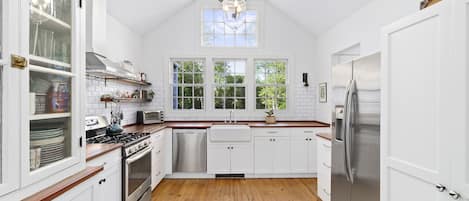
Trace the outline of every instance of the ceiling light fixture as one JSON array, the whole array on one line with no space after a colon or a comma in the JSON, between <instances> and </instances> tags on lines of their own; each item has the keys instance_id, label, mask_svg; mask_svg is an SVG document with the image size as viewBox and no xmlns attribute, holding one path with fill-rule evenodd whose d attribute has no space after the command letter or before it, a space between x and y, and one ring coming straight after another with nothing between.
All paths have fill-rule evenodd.
<instances>
[{"instance_id":1,"label":"ceiling light fixture","mask_svg":"<svg viewBox=\"0 0 469 201\"><path fill-rule=\"evenodd\" d=\"M221 3L223 11L225 12L225 24L229 27L234 31L237 31L238 29L242 24L244 20L242 17L242 13L246 11L247 9L247 5L246 0L217 0Z\"/></svg>"}]
</instances>

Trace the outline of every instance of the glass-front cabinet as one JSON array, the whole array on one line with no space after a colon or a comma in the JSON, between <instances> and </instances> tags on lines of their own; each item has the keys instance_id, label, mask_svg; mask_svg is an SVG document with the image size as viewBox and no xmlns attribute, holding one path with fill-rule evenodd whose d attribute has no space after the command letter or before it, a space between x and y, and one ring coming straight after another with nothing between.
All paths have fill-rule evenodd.
<instances>
[{"instance_id":1,"label":"glass-front cabinet","mask_svg":"<svg viewBox=\"0 0 469 201\"><path fill-rule=\"evenodd\" d=\"M21 105L25 106L22 113L27 118L23 118L22 153L22 186L28 185L48 177L58 172L80 163L82 155L81 138L84 132L82 127L83 123L82 112L84 99L82 99L83 86L84 66L84 50L82 28L84 22L81 13L83 12L79 0L24 0L23 5L28 5L27 18L23 20L27 25L22 36L25 45L21 47L29 62L28 67L24 69L22 86L23 96Z\"/></svg>"}]
</instances>

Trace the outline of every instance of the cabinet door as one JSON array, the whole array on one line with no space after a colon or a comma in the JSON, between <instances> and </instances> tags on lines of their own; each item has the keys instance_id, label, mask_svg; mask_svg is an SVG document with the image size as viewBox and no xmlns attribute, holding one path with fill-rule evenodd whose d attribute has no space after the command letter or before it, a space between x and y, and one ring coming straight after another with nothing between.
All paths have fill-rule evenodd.
<instances>
[{"instance_id":1,"label":"cabinet door","mask_svg":"<svg viewBox=\"0 0 469 201\"><path fill-rule=\"evenodd\" d=\"M275 137L274 140L272 153L274 153L273 164L273 173L290 173L291 169L290 164L290 138L288 137Z\"/></svg>"},{"instance_id":2,"label":"cabinet door","mask_svg":"<svg viewBox=\"0 0 469 201\"><path fill-rule=\"evenodd\" d=\"M72 167L77 167L84 164L84 156L80 141L84 134L84 105L86 96L83 95L85 90L84 77L85 70L84 33L81 27L85 21L83 13L85 9L80 7L80 0L57 0L43 1L21 0L22 8L28 8L23 11L22 16L26 16L21 24L24 31L21 35L21 53L29 59L29 65L21 74L21 88L22 122L24 126L22 126L22 185L26 186Z\"/></svg>"},{"instance_id":3,"label":"cabinet door","mask_svg":"<svg viewBox=\"0 0 469 201\"><path fill-rule=\"evenodd\" d=\"M97 196L99 192L99 186L95 185L93 185L94 183L92 182L97 182L96 179L92 178L92 179L81 184L66 192L60 196L54 199L53 201L101 201L97 199ZM107 200L112 200L110 199L104 199Z\"/></svg>"},{"instance_id":4,"label":"cabinet door","mask_svg":"<svg viewBox=\"0 0 469 201\"><path fill-rule=\"evenodd\" d=\"M226 144L213 144L208 146L207 155L207 172L210 174L219 174L230 173L230 145Z\"/></svg>"},{"instance_id":5,"label":"cabinet door","mask_svg":"<svg viewBox=\"0 0 469 201\"><path fill-rule=\"evenodd\" d=\"M237 145L232 145L231 156L231 173L238 174L246 174L253 173L253 161L252 144L239 144Z\"/></svg>"},{"instance_id":6,"label":"cabinet door","mask_svg":"<svg viewBox=\"0 0 469 201\"><path fill-rule=\"evenodd\" d=\"M446 134L452 135L445 137L452 140L448 146L453 148L451 157L452 159L452 185L447 188L460 194L464 200L469 200L469 129L467 125L469 124L468 114L469 102L469 96L468 92L469 88L468 80L469 54L469 0L456 0L454 6L455 25L454 38L456 49L451 53L456 57L452 60L455 61L451 82L458 86L458 90L449 90L455 95L451 95L452 102L447 104L445 108L448 112L453 114L453 118L446 120L448 121L455 120L450 122L451 126Z\"/></svg>"},{"instance_id":7,"label":"cabinet door","mask_svg":"<svg viewBox=\"0 0 469 201\"><path fill-rule=\"evenodd\" d=\"M152 153L152 169L151 167L152 187L156 187L159 176L162 174L162 170L161 165L162 161L164 161L163 155L163 151L164 147L162 146L163 144L163 135L159 133L158 133L151 135L152 145L153 146Z\"/></svg>"},{"instance_id":8,"label":"cabinet door","mask_svg":"<svg viewBox=\"0 0 469 201\"><path fill-rule=\"evenodd\" d=\"M308 153L310 148L309 143L310 145L309 140L310 138L306 136L294 136L295 134L291 137L291 171L294 173L305 173L309 172L309 160Z\"/></svg>"},{"instance_id":9,"label":"cabinet door","mask_svg":"<svg viewBox=\"0 0 469 201\"><path fill-rule=\"evenodd\" d=\"M17 145L21 144L18 130L21 126L21 117L19 113L21 107L18 100L20 88L19 83L21 69L11 67L10 56L13 52L18 52L18 40L19 30L17 26L19 24L18 17L18 12L19 2L16 0L0 0L0 115L0 177L0 196L10 192L18 188L20 183L20 149Z\"/></svg>"},{"instance_id":10,"label":"cabinet door","mask_svg":"<svg viewBox=\"0 0 469 201\"><path fill-rule=\"evenodd\" d=\"M122 200L122 182L121 178L122 178L121 168L119 167L114 167L104 172L103 171L103 176L99 178L99 181L97 181L97 188L96 197L97 197L96 201L105 200L109 200L118 201Z\"/></svg>"},{"instance_id":11,"label":"cabinet door","mask_svg":"<svg viewBox=\"0 0 469 201\"><path fill-rule=\"evenodd\" d=\"M450 127L457 126L452 120L458 119L454 115L467 110L448 110L447 108L457 104L452 100L463 98L454 94L466 91L459 88L462 83L456 85L452 79L459 74L448 62L448 54L453 51L448 49L447 45L451 42L449 32L449 5L451 1L443 1L426 9L392 24L383 30L382 59L382 80L381 151L381 185L381 201L419 200L432 201L449 200L447 193L440 193L434 186L439 183L445 185L449 184L450 164L451 153L448 153L448 141L456 140L447 135ZM409 115L410 110L413 115Z\"/></svg>"},{"instance_id":12,"label":"cabinet door","mask_svg":"<svg viewBox=\"0 0 469 201\"><path fill-rule=\"evenodd\" d=\"M272 141L273 137L255 137L254 152L254 172L257 174L273 173L273 163L274 153L274 146Z\"/></svg>"},{"instance_id":13,"label":"cabinet door","mask_svg":"<svg viewBox=\"0 0 469 201\"><path fill-rule=\"evenodd\" d=\"M308 149L308 173L317 173L318 169L317 168L318 160L317 155L318 143L316 137L313 136L309 138Z\"/></svg>"}]
</instances>

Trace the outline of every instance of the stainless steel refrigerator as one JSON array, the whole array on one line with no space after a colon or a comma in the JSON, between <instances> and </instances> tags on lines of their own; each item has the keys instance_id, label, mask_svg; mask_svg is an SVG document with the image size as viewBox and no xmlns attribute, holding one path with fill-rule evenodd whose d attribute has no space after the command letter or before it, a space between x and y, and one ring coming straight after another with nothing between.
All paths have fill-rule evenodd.
<instances>
[{"instance_id":1,"label":"stainless steel refrigerator","mask_svg":"<svg viewBox=\"0 0 469 201\"><path fill-rule=\"evenodd\" d=\"M332 70L332 99L333 103L332 122L333 139L332 140L332 158L331 201L379 201L380 191L380 54L375 54L370 56L364 57L347 63L334 66Z\"/></svg>"}]
</instances>

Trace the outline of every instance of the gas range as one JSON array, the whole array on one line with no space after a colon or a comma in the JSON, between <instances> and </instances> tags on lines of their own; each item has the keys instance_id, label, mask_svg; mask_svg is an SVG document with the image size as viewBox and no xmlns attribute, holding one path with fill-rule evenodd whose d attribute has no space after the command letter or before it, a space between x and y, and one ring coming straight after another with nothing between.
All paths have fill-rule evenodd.
<instances>
[{"instance_id":1,"label":"gas range","mask_svg":"<svg viewBox=\"0 0 469 201\"><path fill-rule=\"evenodd\" d=\"M99 143L104 144L115 144L119 143L123 144L123 156L126 157L132 155L137 152L150 146L151 145L150 138L150 133L124 133L124 132L119 134L99 136L92 138L87 139L87 144L95 144Z\"/></svg>"}]
</instances>

